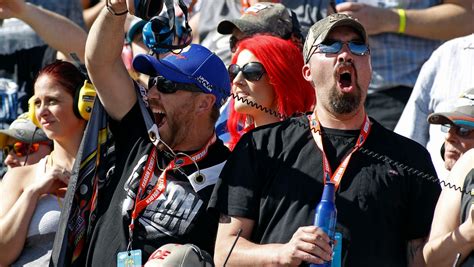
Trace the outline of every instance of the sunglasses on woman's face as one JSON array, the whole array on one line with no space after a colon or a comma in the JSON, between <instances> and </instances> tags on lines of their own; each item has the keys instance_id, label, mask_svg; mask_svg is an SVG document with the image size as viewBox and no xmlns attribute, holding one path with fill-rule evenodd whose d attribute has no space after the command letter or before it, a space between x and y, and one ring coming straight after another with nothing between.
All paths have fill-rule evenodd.
<instances>
[{"instance_id":1,"label":"sunglasses on woman's face","mask_svg":"<svg viewBox=\"0 0 474 267\"><path fill-rule=\"evenodd\" d=\"M165 94L172 94L179 90L189 91L192 92L203 92L197 85L184 83L176 83L172 81L168 80L162 76L158 76L154 77L150 77L148 83L148 89L149 91L152 87L156 86L158 91Z\"/></svg>"},{"instance_id":2,"label":"sunglasses on woman's face","mask_svg":"<svg viewBox=\"0 0 474 267\"><path fill-rule=\"evenodd\" d=\"M3 158L5 159L10 152L13 151L16 156L19 157L25 157L25 156L30 154L35 153L39 150L41 144L48 145L49 145L49 142L44 142L32 143L31 145L28 143L20 142L16 142L13 144L4 146L2 150Z\"/></svg>"},{"instance_id":3,"label":"sunglasses on woman's face","mask_svg":"<svg viewBox=\"0 0 474 267\"><path fill-rule=\"evenodd\" d=\"M246 80L251 81L259 81L263 75L266 72L264 67L261 63L257 62L250 62L243 65L245 66L240 67L240 66L236 64L232 64L228 67L228 71L230 78L232 82L238 74L238 73L242 71L243 76Z\"/></svg>"},{"instance_id":4,"label":"sunglasses on woman's face","mask_svg":"<svg viewBox=\"0 0 474 267\"><path fill-rule=\"evenodd\" d=\"M446 124L448 125L443 125L441 126L441 130L446 133L448 133L452 127L454 129L454 133L458 136L462 137L466 137L470 135L474 130L469 129L462 127L452 125Z\"/></svg>"}]
</instances>

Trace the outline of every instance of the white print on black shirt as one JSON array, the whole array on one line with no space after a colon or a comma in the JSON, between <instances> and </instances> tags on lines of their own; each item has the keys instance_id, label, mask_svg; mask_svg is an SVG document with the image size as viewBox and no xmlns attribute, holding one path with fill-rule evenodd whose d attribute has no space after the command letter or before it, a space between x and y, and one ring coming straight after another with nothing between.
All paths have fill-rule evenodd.
<instances>
[{"instance_id":1,"label":"white print on black shirt","mask_svg":"<svg viewBox=\"0 0 474 267\"><path fill-rule=\"evenodd\" d=\"M186 186L184 183L180 184L172 182L167 184L166 193L166 200L162 195L148 206L145 210L142 216L138 217L141 224L145 225L147 234L153 235L162 233L171 236L182 235L186 234L189 226L198 213L204 202L200 199L192 192L187 191L182 185ZM188 183L187 188L192 190Z\"/></svg>"},{"instance_id":2,"label":"white print on black shirt","mask_svg":"<svg viewBox=\"0 0 474 267\"><path fill-rule=\"evenodd\" d=\"M166 235L173 236L183 235L190 231L189 227L203 205L203 202L194 191L191 185L186 181L174 181L169 174L165 193L161 195L158 199L149 204L138 218L138 222L145 227L147 238L155 238ZM124 201L122 207L122 215L130 219L129 215L133 209L135 201L135 197L138 185L147 159L147 154L139 160L132 173L124 185L124 189L127 193L127 197ZM158 176L155 173L146 189L146 195L148 195L158 180Z\"/></svg>"}]
</instances>

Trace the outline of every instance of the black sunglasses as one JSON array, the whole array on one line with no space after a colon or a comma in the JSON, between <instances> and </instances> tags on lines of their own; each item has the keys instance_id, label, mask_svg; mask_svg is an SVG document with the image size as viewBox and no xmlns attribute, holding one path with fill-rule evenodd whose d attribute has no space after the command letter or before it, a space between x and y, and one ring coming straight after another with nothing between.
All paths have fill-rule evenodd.
<instances>
[{"instance_id":1,"label":"black sunglasses","mask_svg":"<svg viewBox=\"0 0 474 267\"><path fill-rule=\"evenodd\" d=\"M362 56L370 54L370 50L369 45L363 42L359 41L353 41L345 42L332 40L328 40L320 44L313 46L306 60L307 63L310 57L315 53L334 54L339 53L342 48L344 44L347 44L349 49L351 53L355 55Z\"/></svg>"},{"instance_id":2,"label":"black sunglasses","mask_svg":"<svg viewBox=\"0 0 474 267\"><path fill-rule=\"evenodd\" d=\"M446 133L448 133L452 127L454 130L455 134L461 137L466 137L470 135L474 130L462 127L447 124L441 126L441 130Z\"/></svg>"},{"instance_id":3,"label":"black sunglasses","mask_svg":"<svg viewBox=\"0 0 474 267\"><path fill-rule=\"evenodd\" d=\"M162 93L169 94L175 93L176 91L181 90L193 92L203 92L198 86L194 84L184 83L178 83L168 80L162 76L157 76L155 77L150 77L148 83L148 89L149 91L152 87L156 86L158 91Z\"/></svg>"},{"instance_id":4,"label":"black sunglasses","mask_svg":"<svg viewBox=\"0 0 474 267\"><path fill-rule=\"evenodd\" d=\"M230 78L232 82L241 70L242 71L244 78L249 81L256 81L260 80L264 73L266 73L264 66L261 63L257 62L249 62L244 65L245 66L240 67L240 66L236 64L232 64L228 67L228 71Z\"/></svg>"}]
</instances>

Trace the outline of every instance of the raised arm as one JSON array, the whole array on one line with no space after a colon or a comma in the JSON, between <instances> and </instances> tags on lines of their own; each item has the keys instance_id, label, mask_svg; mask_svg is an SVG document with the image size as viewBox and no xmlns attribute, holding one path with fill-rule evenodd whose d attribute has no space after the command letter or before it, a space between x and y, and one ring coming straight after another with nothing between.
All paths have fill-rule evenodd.
<instances>
[{"instance_id":1,"label":"raised arm","mask_svg":"<svg viewBox=\"0 0 474 267\"><path fill-rule=\"evenodd\" d=\"M115 15L105 7L92 26L87 39L86 48L86 64L90 76L97 90L97 94L109 116L116 120L121 120L136 102L136 96L133 83L129 75L121 58L121 53L123 45L124 31L124 26L126 15ZM125 0L110 0L112 9L119 13L127 9Z\"/></svg>"},{"instance_id":2,"label":"raised arm","mask_svg":"<svg viewBox=\"0 0 474 267\"><path fill-rule=\"evenodd\" d=\"M21 0L0 0L0 18L17 18L23 21L33 28L38 35L50 46L68 56L72 52L76 53L83 62L87 34L83 29L67 18L61 15L34 5Z\"/></svg>"},{"instance_id":3,"label":"raised arm","mask_svg":"<svg viewBox=\"0 0 474 267\"><path fill-rule=\"evenodd\" d=\"M452 38L466 35L474 32L474 11L472 8L472 0L446 0L441 4L424 9L414 10L406 10L406 29L404 34L430 39L447 40ZM369 34L375 34L388 32L397 33L399 29L399 23L400 19L397 10L393 9L379 8L360 3L346 2L336 6L337 11L343 13L347 13L359 19Z\"/></svg>"},{"instance_id":4,"label":"raised arm","mask_svg":"<svg viewBox=\"0 0 474 267\"><path fill-rule=\"evenodd\" d=\"M460 225L460 220L461 192L445 187L440 196L436 207L428 242L423 249L423 253L426 263L430 266L452 266L457 253L461 253L461 262L465 259L474 248L474 204L471 208L469 216L467 220ZM462 188L467 174L474 166L474 149L471 149L458 160L450 173L449 182L458 187Z\"/></svg>"},{"instance_id":5,"label":"raised arm","mask_svg":"<svg viewBox=\"0 0 474 267\"><path fill-rule=\"evenodd\" d=\"M221 215L216 242L214 259L216 266L223 266L240 229L242 229L241 234L236 243L225 266L297 266L304 261L315 263L323 263L323 260L313 255L319 255L326 260L331 260L332 250L329 244L329 238L321 229L311 226L300 227L294 234L291 240L285 244L268 244L260 245L249 241L255 224L253 220L240 217L232 217L225 215Z\"/></svg>"}]
</instances>

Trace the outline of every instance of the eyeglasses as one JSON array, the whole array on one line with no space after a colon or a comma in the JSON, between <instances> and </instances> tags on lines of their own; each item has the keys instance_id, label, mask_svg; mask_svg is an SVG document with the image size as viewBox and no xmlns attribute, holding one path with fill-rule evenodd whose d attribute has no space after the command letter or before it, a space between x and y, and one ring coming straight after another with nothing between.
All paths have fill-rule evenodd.
<instances>
[{"instance_id":1,"label":"eyeglasses","mask_svg":"<svg viewBox=\"0 0 474 267\"><path fill-rule=\"evenodd\" d=\"M17 157L23 157L29 154L30 154L34 153L38 151L41 144L46 145L50 145L50 143L48 142L43 142L33 143L30 145L29 143L19 142L15 142L15 143L11 145L7 145L3 147L2 152L3 158L5 159L10 152L13 151Z\"/></svg>"},{"instance_id":2,"label":"eyeglasses","mask_svg":"<svg viewBox=\"0 0 474 267\"><path fill-rule=\"evenodd\" d=\"M256 81L260 80L264 73L266 73L264 66L261 63L257 62L248 62L242 67L236 64L232 64L228 67L228 71L230 78L232 82L241 70L245 79L249 81Z\"/></svg>"},{"instance_id":3,"label":"eyeglasses","mask_svg":"<svg viewBox=\"0 0 474 267\"><path fill-rule=\"evenodd\" d=\"M452 125L446 124L448 125L443 125L441 126L441 130L446 133L448 133L452 127L454 130L455 134L461 137L466 137L470 135L474 130Z\"/></svg>"},{"instance_id":4,"label":"eyeglasses","mask_svg":"<svg viewBox=\"0 0 474 267\"><path fill-rule=\"evenodd\" d=\"M148 87L149 91L153 86L156 86L159 92L166 94L170 94L174 93L179 90L181 90L193 92L203 92L197 85L185 83L178 83L168 80L162 76L158 76L154 77L150 77L148 83Z\"/></svg>"},{"instance_id":5,"label":"eyeglasses","mask_svg":"<svg viewBox=\"0 0 474 267\"><path fill-rule=\"evenodd\" d=\"M309 59L314 53L335 54L339 53L342 48L344 44L347 44L349 49L351 53L355 55L362 56L370 54L370 50L369 45L363 42L357 41L343 42L339 41L329 40L317 45L314 45L311 50L307 57L306 62L310 60Z\"/></svg>"}]
</instances>

